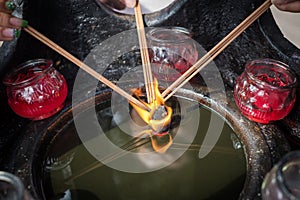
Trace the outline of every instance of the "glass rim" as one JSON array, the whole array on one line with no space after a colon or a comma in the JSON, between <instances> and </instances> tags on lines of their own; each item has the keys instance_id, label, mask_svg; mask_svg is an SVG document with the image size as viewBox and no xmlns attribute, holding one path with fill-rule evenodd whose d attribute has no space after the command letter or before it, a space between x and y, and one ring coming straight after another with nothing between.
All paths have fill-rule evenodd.
<instances>
[{"instance_id":1,"label":"glass rim","mask_svg":"<svg viewBox=\"0 0 300 200\"><path fill-rule=\"evenodd\" d=\"M19 65L14 69L4 76L3 83L7 86L16 86L25 84L37 79L38 79L43 76L53 65L53 61L50 59L32 59L34 60L29 60ZM27 68L29 69L30 68L35 66L40 63L45 63L45 69L42 69L40 74L39 75L30 77L25 79L25 80L14 82L10 81L11 78L16 76L19 72Z\"/></svg>"},{"instance_id":2,"label":"glass rim","mask_svg":"<svg viewBox=\"0 0 300 200\"><path fill-rule=\"evenodd\" d=\"M177 43L182 43L188 40L192 39L192 32L188 29L183 27L175 26L169 26L165 27L158 27L150 28L146 35L147 37L148 38L156 42L160 42ZM189 37L187 38L186 38L174 41L175 40L165 39L160 39L154 36L154 33L160 31L165 31L163 30L174 31L175 31L180 34L183 34Z\"/></svg>"},{"instance_id":3,"label":"glass rim","mask_svg":"<svg viewBox=\"0 0 300 200\"><path fill-rule=\"evenodd\" d=\"M246 67L245 69L247 73L247 75L251 80L256 82L260 84L258 85L265 86L266 86L272 89L277 89L288 90L296 86L297 84L297 76L295 72L285 63L274 59L264 58L262 59L258 59L249 61L246 63ZM292 82L285 86L275 86L259 79L255 77L251 71L251 65L255 64L259 64L257 63L264 63L266 64L275 66L283 69L289 73L292 77Z\"/></svg>"},{"instance_id":4,"label":"glass rim","mask_svg":"<svg viewBox=\"0 0 300 200\"><path fill-rule=\"evenodd\" d=\"M283 167L290 161L288 160L296 158L300 159L300 151L298 150L294 150L296 151L292 151L283 156L282 160L277 164L278 170L276 172L276 178L279 184L278 184L281 189L282 189L283 193L289 197L291 197L296 200L297 198L288 188L288 186L286 184L286 180L284 179L283 172Z\"/></svg>"},{"instance_id":5,"label":"glass rim","mask_svg":"<svg viewBox=\"0 0 300 200\"><path fill-rule=\"evenodd\" d=\"M17 195L18 199L23 199L24 194L25 190L24 186L19 177L15 176L15 175L8 172L2 171L0 171L0 181L2 181L9 184L13 185L14 189L17 191Z\"/></svg>"}]
</instances>

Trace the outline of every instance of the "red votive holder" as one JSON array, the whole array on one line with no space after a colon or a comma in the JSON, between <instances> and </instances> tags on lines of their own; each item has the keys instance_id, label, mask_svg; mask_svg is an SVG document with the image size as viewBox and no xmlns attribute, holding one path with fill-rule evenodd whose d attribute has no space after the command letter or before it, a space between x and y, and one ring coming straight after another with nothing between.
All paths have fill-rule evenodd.
<instances>
[{"instance_id":1,"label":"red votive holder","mask_svg":"<svg viewBox=\"0 0 300 200\"><path fill-rule=\"evenodd\" d=\"M149 54L150 60L152 64L152 70L153 74L158 80L169 81L175 81L193 65L197 62L198 56L197 43L192 39L192 35L190 31L182 27L168 27L166 28L152 28L147 34L148 47L150 48Z\"/></svg>"},{"instance_id":2,"label":"red votive holder","mask_svg":"<svg viewBox=\"0 0 300 200\"><path fill-rule=\"evenodd\" d=\"M268 125L269 122L279 120L285 117L293 108L296 98L296 84L297 80L296 75L289 67L289 66L279 61L270 59L259 59L248 62L246 65L244 71L237 79L234 91L234 100L244 116L253 121Z\"/></svg>"},{"instance_id":3,"label":"red votive holder","mask_svg":"<svg viewBox=\"0 0 300 200\"><path fill-rule=\"evenodd\" d=\"M62 74L61 74L53 67L53 63L51 60L41 59L37 59L35 60L31 60L24 63L19 66L13 71L6 75L3 82L7 87L8 104L15 113L22 117L31 119L32 120L41 120L49 117L53 115L62 109L65 99L66 99L68 90L66 81Z\"/></svg>"}]
</instances>

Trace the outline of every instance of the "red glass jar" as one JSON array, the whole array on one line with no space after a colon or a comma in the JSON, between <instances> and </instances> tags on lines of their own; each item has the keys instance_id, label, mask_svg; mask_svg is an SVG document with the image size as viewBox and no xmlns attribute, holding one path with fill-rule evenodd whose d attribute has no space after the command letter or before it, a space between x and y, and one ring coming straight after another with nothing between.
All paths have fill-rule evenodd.
<instances>
[{"instance_id":1,"label":"red glass jar","mask_svg":"<svg viewBox=\"0 0 300 200\"><path fill-rule=\"evenodd\" d=\"M61 74L54 68L51 60L41 59L37 59L28 61L22 64L12 72L6 75L3 82L7 87L8 104L12 109L15 113L22 117L31 119L32 120L40 120L44 119L53 115L62 109L65 99L66 99L68 90L66 81L62 74Z\"/></svg>"},{"instance_id":2,"label":"red glass jar","mask_svg":"<svg viewBox=\"0 0 300 200\"><path fill-rule=\"evenodd\" d=\"M244 116L253 121L266 124L272 121L283 119L292 109L296 98L296 81L297 83L296 75L287 65L279 61L268 59L259 59L246 63L245 70L237 79L234 91L234 99Z\"/></svg>"},{"instance_id":3,"label":"red glass jar","mask_svg":"<svg viewBox=\"0 0 300 200\"><path fill-rule=\"evenodd\" d=\"M149 54L150 60L152 64L152 70L153 74L158 80L173 81L177 79L193 65L197 62L198 58L197 43L191 38L192 34L189 30L181 27L169 27L167 28L152 28L147 34L148 47L150 48Z\"/></svg>"}]
</instances>

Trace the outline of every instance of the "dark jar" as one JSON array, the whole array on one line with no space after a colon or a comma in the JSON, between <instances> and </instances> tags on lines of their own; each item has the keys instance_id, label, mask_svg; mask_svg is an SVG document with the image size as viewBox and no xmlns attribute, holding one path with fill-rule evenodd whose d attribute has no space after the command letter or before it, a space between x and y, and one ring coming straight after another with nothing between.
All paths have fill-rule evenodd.
<instances>
[{"instance_id":1,"label":"dark jar","mask_svg":"<svg viewBox=\"0 0 300 200\"><path fill-rule=\"evenodd\" d=\"M154 28L150 29L147 33L148 46L150 50L149 55L152 68L153 74L158 80L169 81L174 81L180 77L184 73L193 65L197 62L198 58L197 42L192 39L192 34L188 29L181 27L169 27L165 28Z\"/></svg>"},{"instance_id":2,"label":"dark jar","mask_svg":"<svg viewBox=\"0 0 300 200\"><path fill-rule=\"evenodd\" d=\"M265 124L268 124L269 122L279 120L285 117L293 108L296 98L296 81L297 83L296 75L287 65L279 61L268 59L258 59L247 63L244 71L237 79L234 91L234 100L244 116L253 121Z\"/></svg>"},{"instance_id":3,"label":"dark jar","mask_svg":"<svg viewBox=\"0 0 300 200\"><path fill-rule=\"evenodd\" d=\"M300 151L294 151L285 155L271 170L266 176L263 182L262 187L262 200L296 200L300 199Z\"/></svg>"},{"instance_id":4,"label":"dark jar","mask_svg":"<svg viewBox=\"0 0 300 200\"><path fill-rule=\"evenodd\" d=\"M8 103L12 110L21 117L28 118L32 120L41 120L49 117L53 115L62 109L65 100L67 96L68 89L66 81L62 74L61 74L53 67L53 63L51 60L41 59L37 59L28 61L22 64L13 71L5 76L3 83L7 86Z\"/></svg>"},{"instance_id":5,"label":"dark jar","mask_svg":"<svg viewBox=\"0 0 300 200\"><path fill-rule=\"evenodd\" d=\"M2 171L0 171L0 199L3 200L33 200L33 199L27 190L25 190L24 186L21 180L16 176L8 172Z\"/></svg>"}]
</instances>

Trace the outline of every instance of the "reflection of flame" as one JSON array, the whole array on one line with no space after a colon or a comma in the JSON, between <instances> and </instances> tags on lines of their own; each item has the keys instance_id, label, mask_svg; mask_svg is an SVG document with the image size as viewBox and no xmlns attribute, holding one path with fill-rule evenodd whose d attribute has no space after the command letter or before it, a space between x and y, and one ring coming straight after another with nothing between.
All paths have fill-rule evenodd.
<instances>
[{"instance_id":1,"label":"reflection of flame","mask_svg":"<svg viewBox=\"0 0 300 200\"><path fill-rule=\"evenodd\" d=\"M155 151L159 153L165 153L172 144L173 143L173 139L171 135L169 133L165 135L162 137L157 137L157 135L153 135L152 132L152 130L146 130L142 132L141 131L140 136L147 134L150 136L152 146ZM159 140L164 137L168 140L165 142L160 142Z\"/></svg>"},{"instance_id":2,"label":"reflection of flame","mask_svg":"<svg viewBox=\"0 0 300 200\"><path fill-rule=\"evenodd\" d=\"M139 99L146 107L150 108L150 111L141 108L132 103L131 104L143 121L149 125L153 131L149 131L149 133L154 150L160 153L164 153L172 143L172 138L168 131L171 121L172 112L172 108L166 105L164 99L161 94L158 87L158 83L156 79L153 84L154 88L155 100L149 104L141 100L140 97L144 93L142 93L141 89L137 89L133 90L133 94L139 98ZM169 137L168 142L163 144L163 145L158 144L158 142L157 137L160 136ZM160 109L161 111L161 109L165 110L165 112L159 111L161 115L160 115L157 120L156 112ZM154 131L155 135L152 135Z\"/></svg>"}]
</instances>

